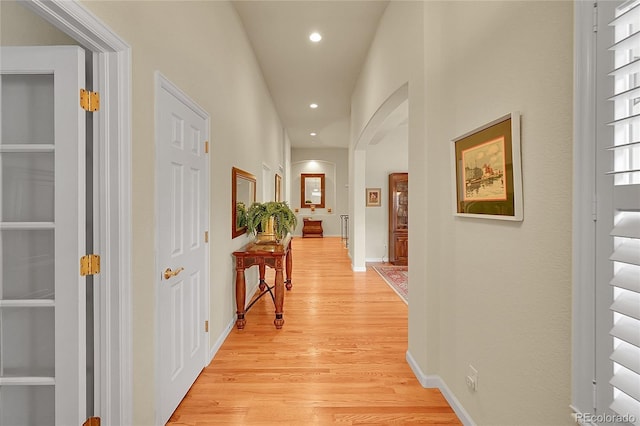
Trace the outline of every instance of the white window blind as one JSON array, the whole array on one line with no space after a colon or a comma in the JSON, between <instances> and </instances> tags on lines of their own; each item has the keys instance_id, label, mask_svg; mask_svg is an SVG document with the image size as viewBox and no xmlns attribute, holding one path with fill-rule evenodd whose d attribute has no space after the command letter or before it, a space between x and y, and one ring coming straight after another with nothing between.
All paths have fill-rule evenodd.
<instances>
[{"instance_id":1,"label":"white window blind","mask_svg":"<svg viewBox=\"0 0 640 426\"><path fill-rule=\"evenodd\" d=\"M621 416L626 416L634 425L640 425L640 0L632 0L624 3L616 9L616 17L611 23L614 29L615 39L611 49L614 53L614 67L610 74L614 79L614 92L609 100L613 102L614 113L612 146L614 162L613 169L610 173L613 177L614 222L611 233L614 250L610 258L613 263L613 278L610 283L613 287L614 301L611 307L614 325L611 331L614 344L610 358L613 363L613 376L610 382L613 387L613 401L610 408Z\"/></svg>"}]
</instances>

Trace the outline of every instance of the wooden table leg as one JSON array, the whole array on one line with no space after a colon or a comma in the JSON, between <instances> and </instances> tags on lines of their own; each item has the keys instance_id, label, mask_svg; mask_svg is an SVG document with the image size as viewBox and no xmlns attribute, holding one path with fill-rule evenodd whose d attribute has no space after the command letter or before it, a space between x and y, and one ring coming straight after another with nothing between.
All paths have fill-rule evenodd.
<instances>
[{"instance_id":1,"label":"wooden table leg","mask_svg":"<svg viewBox=\"0 0 640 426\"><path fill-rule=\"evenodd\" d=\"M281 256L280 258L276 259L275 290L275 318L274 323L277 329L281 329L284 323L283 314L284 290L283 267L283 260Z\"/></svg>"},{"instance_id":2,"label":"wooden table leg","mask_svg":"<svg viewBox=\"0 0 640 426\"><path fill-rule=\"evenodd\" d=\"M292 271L292 253L289 245L289 250L287 251L286 258L286 278L285 282L287 290L291 290L292 286L292 281L291 277Z\"/></svg>"},{"instance_id":3,"label":"wooden table leg","mask_svg":"<svg viewBox=\"0 0 640 426\"><path fill-rule=\"evenodd\" d=\"M236 325L238 329L243 329L246 323L245 318L245 304L246 288L244 268L242 267L236 267L236 296L237 316Z\"/></svg>"},{"instance_id":4,"label":"wooden table leg","mask_svg":"<svg viewBox=\"0 0 640 426\"><path fill-rule=\"evenodd\" d=\"M259 266L259 287L260 291L264 291L266 286L265 275L266 266L264 263L260 263Z\"/></svg>"}]
</instances>

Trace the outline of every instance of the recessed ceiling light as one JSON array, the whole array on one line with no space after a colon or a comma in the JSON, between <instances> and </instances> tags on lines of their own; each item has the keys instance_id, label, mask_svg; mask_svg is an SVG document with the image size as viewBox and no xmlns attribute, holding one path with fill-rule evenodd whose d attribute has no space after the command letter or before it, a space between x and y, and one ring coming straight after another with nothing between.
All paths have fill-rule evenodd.
<instances>
[{"instance_id":1,"label":"recessed ceiling light","mask_svg":"<svg viewBox=\"0 0 640 426\"><path fill-rule=\"evenodd\" d=\"M312 132L311 131L310 136L315 136L318 134L316 132Z\"/></svg>"},{"instance_id":2,"label":"recessed ceiling light","mask_svg":"<svg viewBox=\"0 0 640 426\"><path fill-rule=\"evenodd\" d=\"M312 103L308 106L313 109L314 109L318 108L318 104L314 103Z\"/></svg>"},{"instance_id":3,"label":"recessed ceiling light","mask_svg":"<svg viewBox=\"0 0 640 426\"><path fill-rule=\"evenodd\" d=\"M321 41L322 37L318 32L314 32L310 34L309 39L313 42L317 43L317 42Z\"/></svg>"}]
</instances>

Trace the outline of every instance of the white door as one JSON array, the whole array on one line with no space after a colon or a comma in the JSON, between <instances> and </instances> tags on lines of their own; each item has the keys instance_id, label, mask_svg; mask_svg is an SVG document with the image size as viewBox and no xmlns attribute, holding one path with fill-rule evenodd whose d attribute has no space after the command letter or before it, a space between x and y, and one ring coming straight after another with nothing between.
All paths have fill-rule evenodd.
<instances>
[{"instance_id":1,"label":"white door","mask_svg":"<svg viewBox=\"0 0 640 426\"><path fill-rule=\"evenodd\" d=\"M0 48L1 94L0 183L0 425L80 425L86 418L85 280L79 273L79 258L85 254L85 113L79 106L79 92L85 76L84 52L76 46L4 48Z\"/></svg>"},{"instance_id":2,"label":"white door","mask_svg":"<svg viewBox=\"0 0 640 426\"><path fill-rule=\"evenodd\" d=\"M171 415L206 364L208 342L205 328L208 300L208 247L205 234L208 230L209 203L208 198L208 157L206 150L208 131L208 115L184 94L159 74L156 75L156 85L157 223L157 236L158 296L157 315L159 327L158 364L158 391L159 423L164 424Z\"/></svg>"}]
</instances>

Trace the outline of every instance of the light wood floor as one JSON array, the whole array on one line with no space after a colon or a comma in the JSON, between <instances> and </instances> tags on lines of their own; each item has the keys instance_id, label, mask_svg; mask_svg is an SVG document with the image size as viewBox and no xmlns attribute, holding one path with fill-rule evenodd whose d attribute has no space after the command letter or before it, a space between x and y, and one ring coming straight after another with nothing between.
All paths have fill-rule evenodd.
<instances>
[{"instance_id":1,"label":"light wood floor","mask_svg":"<svg viewBox=\"0 0 640 426\"><path fill-rule=\"evenodd\" d=\"M422 388L405 360L407 345L407 306L372 269L357 274L351 271L349 258L339 238L294 238L292 243L293 257L293 289L285 294L284 311L285 324L280 331L273 326L274 304L268 296L263 297L246 315L247 323L244 330L233 329L209 366L205 368L169 421L169 425L354 425L461 424L438 390ZM272 283L273 274L268 274L268 282Z\"/></svg>"}]
</instances>

